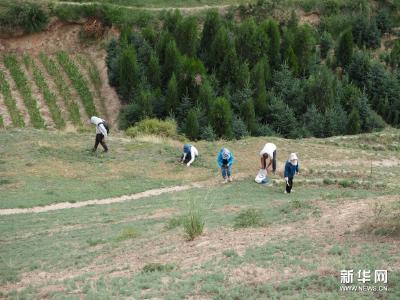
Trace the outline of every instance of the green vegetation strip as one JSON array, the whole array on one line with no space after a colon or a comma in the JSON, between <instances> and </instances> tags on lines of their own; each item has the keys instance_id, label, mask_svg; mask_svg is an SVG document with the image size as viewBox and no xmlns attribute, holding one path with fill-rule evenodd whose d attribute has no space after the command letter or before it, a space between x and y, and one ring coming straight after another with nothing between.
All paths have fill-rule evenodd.
<instances>
[{"instance_id":1,"label":"green vegetation strip","mask_svg":"<svg viewBox=\"0 0 400 300\"><path fill-rule=\"evenodd\" d=\"M12 121L13 125L17 127L24 127L25 125L23 118L16 105L15 99L12 98L10 87L6 80L4 72L3 73L0 69L0 88L1 92L3 95L5 105L6 105Z\"/></svg>"},{"instance_id":2,"label":"green vegetation strip","mask_svg":"<svg viewBox=\"0 0 400 300\"><path fill-rule=\"evenodd\" d=\"M94 85L96 94L100 101L102 111L108 119L108 117L105 103L105 99L102 96L101 91L102 83L99 71L93 60L90 57L82 55L77 55L77 58L80 64L87 70L91 83Z\"/></svg>"},{"instance_id":3,"label":"green vegetation strip","mask_svg":"<svg viewBox=\"0 0 400 300\"><path fill-rule=\"evenodd\" d=\"M71 93L69 88L61 74L61 70L57 64L44 53L40 53L39 58L48 73L53 79L57 87L58 91L62 97L68 111L70 121L76 126L81 126L82 124L80 117L79 108L77 104L72 99Z\"/></svg>"},{"instance_id":4,"label":"green vegetation strip","mask_svg":"<svg viewBox=\"0 0 400 300\"><path fill-rule=\"evenodd\" d=\"M0 128L4 128L4 123L3 118L4 117L0 116Z\"/></svg>"},{"instance_id":5,"label":"green vegetation strip","mask_svg":"<svg viewBox=\"0 0 400 300\"><path fill-rule=\"evenodd\" d=\"M21 94L24 102L29 114L31 121L32 125L36 128L45 128L46 126L44 121L40 114L39 109L37 105L37 100L32 96L32 92L28 81L25 75L20 67L19 63L15 55L9 54L4 56L4 60L5 66L9 69L12 76L16 84L17 88Z\"/></svg>"},{"instance_id":6,"label":"green vegetation strip","mask_svg":"<svg viewBox=\"0 0 400 300\"><path fill-rule=\"evenodd\" d=\"M94 105L93 97L89 89L88 90L88 85L86 81L75 64L69 57L67 53L63 51L57 52L57 58L59 62L64 69L71 80L73 85L77 91L82 101L84 107L88 116L97 115L96 109Z\"/></svg>"},{"instance_id":7,"label":"green vegetation strip","mask_svg":"<svg viewBox=\"0 0 400 300\"><path fill-rule=\"evenodd\" d=\"M62 117L61 112L57 104L56 96L51 92L44 76L38 67L30 56L26 55L23 59L28 61L29 65L32 69L33 74L33 78L40 91L41 92L46 103L48 107L52 118L55 124L57 129L61 129L65 128L65 122Z\"/></svg>"}]
</instances>

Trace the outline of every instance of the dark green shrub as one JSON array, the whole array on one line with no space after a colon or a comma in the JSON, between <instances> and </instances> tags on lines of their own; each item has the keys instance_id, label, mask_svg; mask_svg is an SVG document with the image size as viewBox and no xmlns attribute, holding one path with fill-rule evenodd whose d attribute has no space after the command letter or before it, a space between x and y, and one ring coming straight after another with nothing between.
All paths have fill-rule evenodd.
<instances>
[{"instance_id":1,"label":"dark green shrub","mask_svg":"<svg viewBox=\"0 0 400 300\"><path fill-rule=\"evenodd\" d=\"M347 132L350 134L356 134L360 133L361 129L361 123L359 114L358 110L354 108L350 114L347 126Z\"/></svg>"},{"instance_id":2,"label":"dark green shrub","mask_svg":"<svg viewBox=\"0 0 400 300\"><path fill-rule=\"evenodd\" d=\"M321 58L324 59L326 58L329 51L332 47L333 45L333 39L330 33L325 31L321 34L320 41L320 50Z\"/></svg>"},{"instance_id":3,"label":"dark green shrub","mask_svg":"<svg viewBox=\"0 0 400 300\"><path fill-rule=\"evenodd\" d=\"M211 112L211 117L213 128L218 137L223 137L230 138L232 135L232 112L229 101L224 97L220 97L215 100Z\"/></svg>"},{"instance_id":4,"label":"dark green shrub","mask_svg":"<svg viewBox=\"0 0 400 300\"><path fill-rule=\"evenodd\" d=\"M200 135L201 139L208 141L215 141L217 138L217 136L214 131L212 126L211 125L207 125L207 126L203 128L201 133Z\"/></svg>"},{"instance_id":5,"label":"dark green shrub","mask_svg":"<svg viewBox=\"0 0 400 300\"><path fill-rule=\"evenodd\" d=\"M282 101L282 99L275 97L271 99L271 103L269 107L269 123L274 131L279 134L285 137L293 138L297 137L298 122L295 117L294 112L289 106Z\"/></svg>"},{"instance_id":6,"label":"dark green shrub","mask_svg":"<svg viewBox=\"0 0 400 300\"><path fill-rule=\"evenodd\" d=\"M276 134L268 124L262 124L258 123L260 124L256 124L256 129L254 135L257 136L275 136Z\"/></svg>"},{"instance_id":7,"label":"dark green shrub","mask_svg":"<svg viewBox=\"0 0 400 300\"><path fill-rule=\"evenodd\" d=\"M134 47L129 45L122 49L121 54L118 61L118 90L123 100L127 103L131 101L135 93L140 81L139 72L138 66L136 58L136 52Z\"/></svg>"},{"instance_id":8,"label":"dark green shrub","mask_svg":"<svg viewBox=\"0 0 400 300\"><path fill-rule=\"evenodd\" d=\"M199 114L197 108L192 108L194 109L189 110L186 120L185 129L185 134L188 138L192 140L196 140L199 136L200 131L199 120L198 121Z\"/></svg>"},{"instance_id":9,"label":"dark green shrub","mask_svg":"<svg viewBox=\"0 0 400 300\"><path fill-rule=\"evenodd\" d=\"M238 140L243 138L249 135L249 132L247 131L247 127L245 123L239 118L238 117L234 117L232 124L233 137Z\"/></svg>"},{"instance_id":10,"label":"dark green shrub","mask_svg":"<svg viewBox=\"0 0 400 300\"><path fill-rule=\"evenodd\" d=\"M175 74L173 73L171 78L168 84L167 88L165 106L165 111L168 113L174 112L177 109L179 102L178 86Z\"/></svg>"},{"instance_id":11,"label":"dark green shrub","mask_svg":"<svg viewBox=\"0 0 400 300\"><path fill-rule=\"evenodd\" d=\"M9 6L6 12L2 13L0 17L0 28L6 28L12 31L16 27L21 27L26 33L38 32L44 30L47 26L49 21L49 17L47 11L41 6L35 3L27 2L19 2Z\"/></svg>"},{"instance_id":12,"label":"dark green shrub","mask_svg":"<svg viewBox=\"0 0 400 300\"><path fill-rule=\"evenodd\" d=\"M344 67L345 69L350 64L353 53L353 36L351 30L346 30L340 35L337 47L335 52L337 60L340 66Z\"/></svg>"}]
</instances>

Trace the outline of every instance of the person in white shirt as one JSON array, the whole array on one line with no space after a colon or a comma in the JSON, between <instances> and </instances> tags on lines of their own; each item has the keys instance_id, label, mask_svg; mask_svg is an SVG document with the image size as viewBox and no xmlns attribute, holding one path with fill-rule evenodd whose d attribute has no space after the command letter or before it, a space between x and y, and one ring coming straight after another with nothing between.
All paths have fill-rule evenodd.
<instances>
[{"instance_id":1,"label":"person in white shirt","mask_svg":"<svg viewBox=\"0 0 400 300\"><path fill-rule=\"evenodd\" d=\"M105 138L108 136L108 132L105 121L102 119L95 116L92 116L90 120L92 124L96 125L96 136L95 143L94 147L92 151L95 152L97 149L99 143L101 144L104 149L104 152L108 152L108 148L105 142Z\"/></svg>"},{"instance_id":2,"label":"person in white shirt","mask_svg":"<svg viewBox=\"0 0 400 300\"><path fill-rule=\"evenodd\" d=\"M186 163L186 164L188 167L194 162L195 158L199 155L198 151L193 145L189 144L185 144L183 147L183 154L182 154L180 162L182 163Z\"/></svg>"},{"instance_id":3,"label":"person in white shirt","mask_svg":"<svg viewBox=\"0 0 400 300\"><path fill-rule=\"evenodd\" d=\"M271 143L266 143L260 153L261 161L261 169L264 170L268 170L272 163L272 170L274 175L276 171L276 164L277 148L275 144ZM268 166L267 163L267 159L268 161Z\"/></svg>"}]
</instances>

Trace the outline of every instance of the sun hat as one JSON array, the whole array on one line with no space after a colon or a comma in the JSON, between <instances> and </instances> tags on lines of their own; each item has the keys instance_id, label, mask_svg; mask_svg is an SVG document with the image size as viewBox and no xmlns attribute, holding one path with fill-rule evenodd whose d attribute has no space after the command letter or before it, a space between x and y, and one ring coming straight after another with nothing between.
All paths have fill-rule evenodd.
<instances>
[{"instance_id":1,"label":"sun hat","mask_svg":"<svg viewBox=\"0 0 400 300\"><path fill-rule=\"evenodd\" d=\"M228 149L224 148L223 147L222 154L223 159L229 159L230 157L230 151Z\"/></svg>"}]
</instances>

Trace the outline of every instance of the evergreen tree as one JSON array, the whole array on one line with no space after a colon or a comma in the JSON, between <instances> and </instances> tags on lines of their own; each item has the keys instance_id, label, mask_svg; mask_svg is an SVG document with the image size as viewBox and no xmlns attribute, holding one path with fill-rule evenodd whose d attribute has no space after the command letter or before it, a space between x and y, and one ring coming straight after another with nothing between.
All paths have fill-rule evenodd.
<instances>
[{"instance_id":1,"label":"evergreen tree","mask_svg":"<svg viewBox=\"0 0 400 300\"><path fill-rule=\"evenodd\" d=\"M260 119L265 120L266 115L268 106L267 100L267 96L265 84L265 81L263 77L259 77L257 81L254 98L254 104L257 117L262 118Z\"/></svg>"},{"instance_id":2,"label":"evergreen tree","mask_svg":"<svg viewBox=\"0 0 400 300\"><path fill-rule=\"evenodd\" d=\"M367 82L367 77L371 67L371 60L367 52L365 51L358 51L353 54L351 61L348 72L349 73L349 77L358 87L362 88L366 86Z\"/></svg>"},{"instance_id":3,"label":"evergreen tree","mask_svg":"<svg viewBox=\"0 0 400 300\"><path fill-rule=\"evenodd\" d=\"M198 112L196 108L193 108L189 110L186 120L185 129L185 133L188 138L192 140L197 140L198 136L199 138L200 129L198 117Z\"/></svg>"},{"instance_id":4,"label":"evergreen tree","mask_svg":"<svg viewBox=\"0 0 400 300\"><path fill-rule=\"evenodd\" d=\"M239 65L238 72L235 81L235 89L238 90L245 88L245 86L249 84L250 80L250 73L249 68L247 63L246 62Z\"/></svg>"},{"instance_id":5,"label":"evergreen tree","mask_svg":"<svg viewBox=\"0 0 400 300\"><path fill-rule=\"evenodd\" d=\"M270 63L271 66L275 69L279 68L280 62L280 41L281 43L280 33L278 25L275 20L269 19L271 20L266 21L266 30L268 34L269 40L268 59Z\"/></svg>"},{"instance_id":6,"label":"evergreen tree","mask_svg":"<svg viewBox=\"0 0 400 300\"><path fill-rule=\"evenodd\" d=\"M274 131L286 137L291 138L297 137L298 123L295 117L293 110L279 98L274 97L271 99L271 103L269 107L269 111L268 120L272 127Z\"/></svg>"},{"instance_id":7,"label":"evergreen tree","mask_svg":"<svg viewBox=\"0 0 400 300\"><path fill-rule=\"evenodd\" d=\"M299 21L299 19L297 15L295 10L292 10L291 12L291 16L288 22L287 27L289 30L293 31L297 30L298 25Z\"/></svg>"},{"instance_id":8,"label":"evergreen tree","mask_svg":"<svg viewBox=\"0 0 400 300\"><path fill-rule=\"evenodd\" d=\"M259 78L263 78L265 83L265 86L268 87L271 85L272 79L271 70L267 59L264 55L263 59L262 57L253 68L251 72L251 81L253 84L255 89L257 82Z\"/></svg>"},{"instance_id":9,"label":"evergreen tree","mask_svg":"<svg viewBox=\"0 0 400 300\"><path fill-rule=\"evenodd\" d=\"M221 20L218 11L212 10L207 12L206 18L204 24L200 42L200 50L201 56L206 65L210 67L210 59L209 57L211 49L212 42L213 42L218 31L221 25Z\"/></svg>"},{"instance_id":10,"label":"evergreen tree","mask_svg":"<svg viewBox=\"0 0 400 300\"><path fill-rule=\"evenodd\" d=\"M198 40L198 27L196 19L193 17L188 17L181 21L178 25L175 32L175 38L177 42L180 52L188 56L193 57L197 54Z\"/></svg>"},{"instance_id":11,"label":"evergreen tree","mask_svg":"<svg viewBox=\"0 0 400 300\"><path fill-rule=\"evenodd\" d=\"M335 52L337 60L340 66L344 67L346 69L348 66L350 64L353 52L353 38L351 30L346 30L340 35L338 45Z\"/></svg>"},{"instance_id":12,"label":"evergreen tree","mask_svg":"<svg viewBox=\"0 0 400 300\"><path fill-rule=\"evenodd\" d=\"M236 36L237 36L236 41L236 47L238 55L242 60L247 60L250 64L254 64L258 58L261 54L260 52L260 48L258 44L257 35L257 26L253 18L249 18L242 23L238 28Z\"/></svg>"},{"instance_id":13,"label":"evergreen tree","mask_svg":"<svg viewBox=\"0 0 400 300\"><path fill-rule=\"evenodd\" d=\"M301 114L305 113L308 103L306 102L311 100L309 99L305 99L301 80L294 77L291 71L288 66L284 64L281 70L275 72L273 76L273 89L274 93L278 96L296 112L296 114Z\"/></svg>"},{"instance_id":14,"label":"evergreen tree","mask_svg":"<svg viewBox=\"0 0 400 300\"><path fill-rule=\"evenodd\" d=\"M390 64L392 67L393 68L400 68L400 40L397 40L394 45L390 53L390 59L389 57L390 63Z\"/></svg>"},{"instance_id":15,"label":"evergreen tree","mask_svg":"<svg viewBox=\"0 0 400 300\"><path fill-rule=\"evenodd\" d=\"M214 97L213 90L208 80L205 80L200 87L199 91L198 100L198 105L209 114L212 106Z\"/></svg>"},{"instance_id":16,"label":"evergreen tree","mask_svg":"<svg viewBox=\"0 0 400 300\"><path fill-rule=\"evenodd\" d=\"M249 135L249 133L245 124L240 117L234 115L232 125L232 129L233 137L238 140Z\"/></svg>"},{"instance_id":17,"label":"evergreen tree","mask_svg":"<svg viewBox=\"0 0 400 300\"><path fill-rule=\"evenodd\" d=\"M390 31L392 27L392 23L389 11L387 10L389 9L380 9L376 17L376 22L377 26L381 33L382 34L386 33Z\"/></svg>"},{"instance_id":18,"label":"evergreen tree","mask_svg":"<svg viewBox=\"0 0 400 300\"><path fill-rule=\"evenodd\" d=\"M170 113L175 111L179 104L178 86L175 74L173 73L171 78L168 84L166 95L165 105L165 109L167 113Z\"/></svg>"},{"instance_id":19,"label":"evergreen tree","mask_svg":"<svg viewBox=\"0 0 400 300\"><path fill-rule=\"evenodd\" d=\"M221 83L225 85L225 84L232 83L230 84L235 84L239 82L239 73L240 67L238 58L235 49L232 45L227 51L222 64L218 70L218 78Z\"/></svg>"},{"instance_id":20,"label":"evergreen tree","mask_svg":"<svg viewBox=\"0 0 400 300\"><path fill-rule=\"evenodd\" d=\"M311 75L308 79L305 88L305 98L311 100L316 106L320 111L324 112L332 106L334 102L334 92L333 83L334 79L332 73L328 70L326 66L320 66L315 74Z\"/></svg>"},{"instance_id":21,"label":"evergreen tree","mask_svg":"<svg viewBox=\"0 0 400 300\"><path fill-rule=\"evenodd\" d=\"M149 64L147 70L147 79L149 83L153 88L157 88L161 86L161 74L159 62L157 57L153 51L150 56Z\"/></svg>"},{"instance_id":22,"label":"evergreen tree","mask_svg":"<svg viewBox=\"0 0 400 300\"><path fill-rule=\"evenodd\" d=\"M222 63L229 50L231 50L233 46L228 35L228 33L225 27L221 26L218 31L211 45L211 51L209 57L209 67L211 68L218 69L219 67Z\"/></svg>"},{"instance_id":23,"label":"evergreen tree","mask_svg":"<svg viewBox=\"0 0 400 300\"><path fill-rule=\"evenodd\" d=\"M162 31L158 40L156 43L155 49L157 53L160 65L162 66L166 57L166 50L167 46L172 39L173 41L173 38L171 34L167 31Z\"/></svg>"},{"instance_id":24,"label":"evergreen tree","mask_svg":"<svg viewBox=\"0 0 400 300\"><path fill-rule=\"evenodd\" d=\"M126 102L131 101L134 95L136 89L138 88L140 80L139 68L136 59L136 55L134 47L130 46L126 46L122 51L118 63L118 86L119 86L118 90L122 98Z\"/></svg>"},{"instance_id":25,"label":"evergreen tree","mask_svg":"<svg viewBox=\"0 0 400 300\"><path fill-rule=\"evenodd\" d=\"M174 34L179 24L182 20L183 18L179 10L177 9L173 10L175 11L170 10L169 9L163 17L164 21L164 27L169 33Z\"/></svg>"},{"instance_id":26,"label":"evergreen tree","mask_svg":"<svg viewBox=\"0 0 400 300\"><path fill-rule=\"evenodd\" d=\"M352 112L350 113L348 122L347 127L347 132L350 134L356 134L360 133L361 129L359 112L358 111L356 108L353 108Z\"/></svg>"},{"instance_id":27,"label":"evergreen tree","mask_svg":"<svg viewBox=\"0 0 400 300\"><path fill-rule=\"evenodd\" d=\"M325 127L324 116L317 108L313 103L310 107L308 107L307 111L304 115L304 121L306 128L313 136L318 137L320 138L325 136Z\"/></svg>"},{"instance_id":28,"label":"evergreen tree","mask_svg":"<svg viewBox=\"0 0 400 300\"><path fill-rule=\"evenodd\" d=\"M215 100L212 108L211 115L212 125L217 136L219 137L232 138L232 112L229 101L225 97L220 97Z\"/></svg>"},{"instance_id":29,"label":"evergreen tree","mask_svg":"<svg viewBox=\"0 0 400 300\"><path fill-rule=\"evenodd\" d=\"M192 99L197 99L199 89L202 83L206 78L206 69L203 64L200 60L196 58L188 57L184 56L181 69L180 76L178 76L179 88L181 94L186 94Z\"/></svg>"},{"instance_id":30,"label":"evergreen tree","mask_svg":"<svg viewBox=\"0 0 400 300\"><path fill-rule=\"evenodd\" d=\"M325 31L321 34L320 41L320 50L321 58L325 60L329 51L332 47L333 45L333 41L332 37L330 33L326 31Z\"/></svg>"},{"instance_id":31,"label":"evergreen tree","mask_svg":"<svg viewBox=\"0 0 400 300\"><path fill-rule=\"evenodd\" d=\"M256 118L254 104L252 99L251 98L242 103L241 108L241 117L243 121L246 125L248 132L252 133L253 134L257 131L256 124Z\"/></svg>"},{"instance_id":32,"label":"evergreen tree","mask_svg":"<svg viewBox=\"0 0 400 300\"><path fill-rule=\"evenodd\" d=\"M324 123L324 136L329 137L327 136L342 135L346 133L346 128L347 116L345 112L341 106L340 103L335 103L334 105L326 110L324 117L325 122Z\"/></svg>"},{"instance_id":33,"label":"evergreen tree","mask_svg":"<svg viewBox=\"0 0 400 300\"><path fill-rule=\"evenodd\" d=\"M293 48L295 52L299 66L300 72L303 75L307 74L309 68L310 60L314 51L315 42L313 37L312 30L308 25L304 25L299 27L297 31L295 32L293 44Z\"/></svg>"},{"instance_id":34,"label":"evergreen tree","mask_svg":"<svg viewBox=\"0 0 400 300\"><path fill-rule=\"evenodd\" d=\"M168 82L170 79L172 74L175 73L175 75L180 74L181 71L182 61L181 55L179 51L176 46L176 44L174 40L170 40L166 46L165 52L165 56L163 70L163 76L164 82Z\"/></svg>"},{"instance_id":35,"label":"evergreen tree","mask_svg":"<svg viewBox=\"0 0 400 300\"><path fill-rule=\"evenodd\" d=\"M291 70L293 75L296 76L299 74L299 66L296 55L295 54L291 46L289 46L286 50L284 56L284 62L288 65Z\"/></svg>"}]
</instances>

